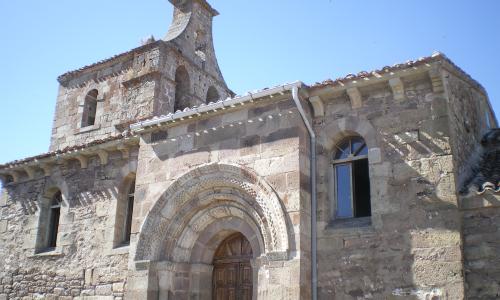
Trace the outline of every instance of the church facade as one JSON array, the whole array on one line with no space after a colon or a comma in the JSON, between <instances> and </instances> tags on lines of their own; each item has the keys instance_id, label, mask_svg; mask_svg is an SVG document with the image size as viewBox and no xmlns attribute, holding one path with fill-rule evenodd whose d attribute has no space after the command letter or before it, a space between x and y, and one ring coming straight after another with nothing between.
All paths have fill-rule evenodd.
<instances>
[{"instance_id":1,"label":"church facade","mask_svg":"<svg viewBox=\"0 0 500 300\"><path fill-rule=\"evenodd\" d=\"M500 294L499 240L500 211L497 154L500 138L497 122L484 88L442 54L310 85L298 81L237 96L228 88L219 69L212 41L212 19L219 13L204 0L169 1L175 6L173 21L164 40L147 39L140 47L60 76L50 148L47 153L0 165L3 188L0 197L0 299L89 299L94 300L133 299L497 299Z\"/></svg>"}]
</instances>

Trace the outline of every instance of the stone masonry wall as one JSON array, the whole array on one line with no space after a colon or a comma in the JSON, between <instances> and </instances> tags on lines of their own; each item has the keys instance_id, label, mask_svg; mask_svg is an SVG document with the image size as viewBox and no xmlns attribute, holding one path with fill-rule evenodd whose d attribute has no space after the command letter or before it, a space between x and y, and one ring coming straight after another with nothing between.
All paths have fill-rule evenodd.
<instances>
[{"instance_id":1,"label":"stone masonry wall","mask_svg":"<svg viewBox=\"0 0 500 300\"><path fill-rule=\"evenodd\" d=\"M162 58L161 66L162 78L159 83L159 90L155 112L156 115L164 115L173 112L175 97L175 84L174 80L176 71L179 66L184 66L189 74L190 82L190 95L192 103L197 106L208 103L206 100L208 89L213 86L217 91L220 99L225 99L231 96L229 91L224 81L220 79L223 76L217 77L213 76L194 61L184 56L184 52L180 53L176 48L170 47L166 51Z\"/></svg>"},{"instance_id":2,"label":"stone masonry wall","mask_svg":"<svg viewBox=\"0 0 500 300\"><path fill-rule=\"evenodd\" d=\"M56 106L50 149L52 151L70 146L87 144L93 141L120 134L133 122L160 115L165 115L173 112L175 97L175 84L174 80L177 67L182 66L186 67L190 78L190 96L197 106L206 103L206 97L209 87L214 87L222 100L231 95L224 82L208 73L192 61L182 55L172 44L160 41L144 46L134 54L118 59L111 64L97 67L82 74L60 86ZM95 125L82 127L82 117L86 95L95 88L98 92L98 99Z\"/></svg>"},{"instance_id":3,"label":"stone masonry wall","mask_svg":"<svg viewBox=\"0 0 500 300\"><path fill-rule=\"evenodd\" d=\"M387 81L359 89L362 96L362 106L354 109L346 94L323 96L325 104L325 118L315 118L316 130L319 134L318 153L318 261L319 299L359 299L363 298L386 299L405 299L410 296L419 299L462 299L464 294L460 216L457 205L453 160L449 142L450 136L445 106L446 100L441 93L435 93L427 73L401 78L404 85L404 99L395 100ZM369 148L369 167L372 216L365 220L344 225L332 216L332 210L335 205L331 159L337 144L344 136L358 135L364 138Z\"/></svg>"},{"instance_id":4,"label":"stone masonry wall","mask_svg":"<svg viewBox=\"0 0 500 300\"><path fill-rule=\"evenodd\" d=\"M482 195L475 195L465 196L461 199L466 209L463 213L464 264L466 283L466 293L467 299L498 299L500 296L500 268L498 262L500 259L500 245L499 241L500 233L499 229L500 217L499 196L488 192Z\"/></svg>"},{"instance_id":5,"label":"stone masonry wall","mask_svg":"<svg viewBox=\"0 0 500 300\"><path fill-rule=\"evenodd\" d=\"M144 220L161 197L166 197L168 211L176 211L176 204L169 194L161 195L184 174L191 172L212 163L237 166L255 172L259 178L269 184L273 191L277 193L280 205L284 209L286 222L290 227L289 258L276 261L267 260L266 256L268 249L262 249L265 259L255 262L254 271L258 268L258 274L254 274L254 284L258 289L259 299L297 299L301 296L306 298L310 295L309 278L301 278L302 270L309 270L309 261L306 253L302 253L302 249L309 249L309 240L303 240L304 235L302 226L309 221L309 216L303 214L310 202L309 194L304 194L308 187L302 184L308 180L308 165L302 156L307 154L308 137L302 121L288 94L280 101L274 98L272 103L264 102L204 119L192 121L146 135L140 149L137 188L136 192L142 201L138 205L138 209L141 213L133 227L134 235L138 234L140 223ZM170 293L174 297L194 297L198 292L192 280L180 288L174 289L166 276L160 287L160 295ZM163 253L163 259L175 263L184 262L183 257L172 256L172 252ZM231 191L231 182L221 182L216 191ZM204 209L204 205L199 204L184 213L189 214ZM206 190L202 195L210 195L211 190ZM184 267L175 276L182 276ZM164 269L157 271L161 274L169 271ZM137 251L143 251L138 244ZM217 179L218 173L211 174ZM199 196L192 195L196 200ZM162 215L168 215L167 210ZM207 258L210 264L212 258ZM132 239L137 240L137 235Z\"/></svg>"},{"instance_id":6,"label":"stone masonry wall","mask_svg":"<svg viewBox=\"0 0 500 300\"><path fill-rule=\"evenodd\" d=\"M462 224L464 258L464 266L466 294L467 299L498 299L500 292L499 278L500 270L497 266L500 258L499 251L500 246L497 242L499 236L498 229L500 222L500 210L498 206L498 196L488 192L478 196L473 192L464 191L468 194L460 197L460 207L462 211ZM479 155L478 151L481 139L484 134L488 129L488 122L490 127L496 127L496 121L488 103L487 97L484 93L453 74L445 72L445 85L449 100L449 118L452 137L451 141L458 180L457 183L461 186L465 185L473 173L470 173L479 161Z\"/></svg>"},{"instance_id":7,"label":"stone masonry wall","mask_svg":"<svg viewBox=\"0 0 500 300\"><path fill-rule=\"evenodd\" d=\"M134 55L129 55L123 58L115 60L94 70L89 70L68 82L61 84L57 99L52 133L50 150L64 149L69 146L87 144L93 141L121 134L131 122L153 116L158 77L154 75L158 71L160 60L160 48L147 45L143 50ZM86 95L95 88L98 92L97 101L97 108L95 124L91 126L82 127L82 117Z\"/></svg>"},{"instance_id":8,"label":"stone masonry wall","mask_svg":"<svg viewBox=\"0 0 500 300\"><path fill-rule=\"evenodd\" d=\"M81 169L78 160L71 160L54 168L53 173L49 178L37 173L36 179L6 186L1 195L0 210L0 299L122 299L125 291L128 257L128 247L113 249L113 232L117 202L121 199L120 192L125 176L135 173L137 150L131 154L130 161L123 160L120 152L110 152L108 165L101 166L97 158L89 159L88 169ZM39 230L40 211L39 207L43 197L55 188L61 189L63 197L56 249L48 252L36 253Z\"/></svg>"},{"instance_id":9,"label":"stone masonry wall","mask_svg":"<svg viewBox=\"0 0 500 300\"><path fill-rule=\"evenodd\" d=\"M474 151L480 143L481 138L488 129L486 115L490 115L490 125L496 128L496 122L491 113L487 98L478 88L472 86L462 79L446 71L444 84L449 99L448 104L449 118L451 134L451 145L454 156L454 162L457 168L457 174L461 182L467 179L462 177L469 175L469 171L470 163L473 159L475 154Z\"/></svg>"}]
</instances>

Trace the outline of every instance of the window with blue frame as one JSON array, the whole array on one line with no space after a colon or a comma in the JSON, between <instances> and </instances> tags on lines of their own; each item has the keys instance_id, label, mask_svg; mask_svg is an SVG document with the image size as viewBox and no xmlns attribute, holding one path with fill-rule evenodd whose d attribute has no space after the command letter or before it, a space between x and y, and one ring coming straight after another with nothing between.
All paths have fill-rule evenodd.
<instances>
[{"instance_id":1,"label":"window with blue frame","mask_svg":"<svg viewBox=\"0 0 500 300\"><path fill-rule=\"evenodd\" d=\"M362 137L349 137L337 144L332 162L333 167L335 190L335 200L334 215L336 219L353 218L366 217L371 216L370 189L368 158L368 148Z\"/></svg>"}]
</instances>

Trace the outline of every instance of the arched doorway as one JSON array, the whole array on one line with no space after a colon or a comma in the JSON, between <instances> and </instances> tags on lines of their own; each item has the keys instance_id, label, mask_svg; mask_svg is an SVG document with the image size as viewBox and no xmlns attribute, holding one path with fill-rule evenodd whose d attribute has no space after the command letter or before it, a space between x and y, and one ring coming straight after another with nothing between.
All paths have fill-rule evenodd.
<instances>
[{"instance_id":1,"label":"arched doorway","mask_svg":"<svg viewBox=\"0 0 500 300\"><path fill-rule=\"evenodd\" d=\"M213 272L213 300L230 300L234 299L243 300L252 300L253 276L250 261L253 255L251 246L248 240L240 233L235 233L228 237L220 244L215 253L213 263L214 267Z\"/></svg>"}]
</instances>

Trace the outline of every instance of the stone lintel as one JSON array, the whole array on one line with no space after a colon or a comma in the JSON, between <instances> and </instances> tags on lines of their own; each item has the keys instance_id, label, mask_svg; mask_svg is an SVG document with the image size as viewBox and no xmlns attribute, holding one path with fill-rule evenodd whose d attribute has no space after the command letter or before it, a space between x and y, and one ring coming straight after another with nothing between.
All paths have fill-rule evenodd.
<instances>
[{"instance_id":1,"label":"stone lintel","mask_svg":"<svg viewBox=\"0 0 500 300\"><path fill-rule=\"evenodd\" d=\"M393 93L394 100L399 101L401 101L405 99L405 96L404 85L400 77L395 77L397 78L392 78L388 81Z\"/></svg>"},{"instance_id":2,"label":"stone lintel","mask_svg":"<svg viewBox=\"0 0 500 300\"><path fill-rule=\"evenodd\" d=\"M315 117L321 117L325 115L324 105L323 101L320 96L312 96L314 97L310 97L309 100L313 108L314 116Z\"/></svg>"},{"instance_id":3,"label":"stone lintel","mask_svg":"<svg viewBox=\"0 0 500 300\"><path fill-rule=\"evenodd\" d=\"M348 88L346 91L350 99L352 108L358 108L362 106L362 96L358 88L356 87L351 87L353 88Z\"/></svg>"}]
</instances>

